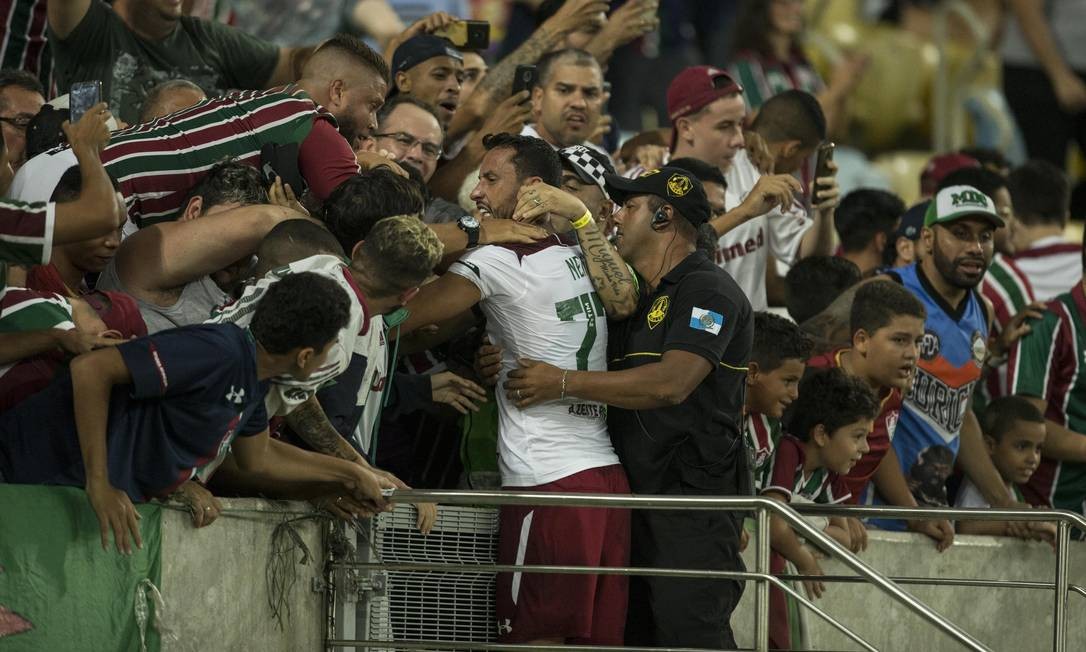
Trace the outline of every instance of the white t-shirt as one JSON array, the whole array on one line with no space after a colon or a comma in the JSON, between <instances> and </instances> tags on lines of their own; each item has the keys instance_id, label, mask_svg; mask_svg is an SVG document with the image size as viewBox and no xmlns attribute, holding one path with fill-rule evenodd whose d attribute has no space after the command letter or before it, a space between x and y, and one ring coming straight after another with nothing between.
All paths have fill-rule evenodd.
<instances>
[{"instance_id":1,"label":"white t-shirt","mask_svg":"<svg viewBox=\"0 0 1086 652\"><path fill-rule=\"evenodd\" d=\"M728 232L718 240L715 262L732 276L748 297L753 310L759 311L768 309L765 281L768 254L772 253L776 260L789 266L794 264L803 236L815 224L799 201L786 211L776 208L764 215L753 219ZM749 159L746 150L740 150L733 160L732 165L725 174L727 185L725 205L728 210L734 209L744 201L762 175Z\"/></svg>"},{"instance_id":2,"label":"white t-shirt","mask_svg":"<svg viewBox=\"0 0 1086 652\"><path fill-rule=\"evenodd\" d=\"M529 358L572 370L606 370L607 317L586 270L580 246L562 243L556 235L536 244L511 247L486 245L468 253L448 270L468 280L480 289L489 338L503 350L500 380L503 384L519 358ZM606 429L606 408L602 404L572 399L558 400L522 409L514 406L501 390L496 393L499 411L499 464L504 486L536 486L554 481L587 469L619 464Z\"/></svg>"},{"instance_id":3,"label":"white t-shirt","mask_svg":"<svg viewBox=\"0 0 1086 652\"><path fill-rule=\"evenodd\" d=\"M526 125L522 129L519 135L543 139L537 130L533 125ZM596 151L604 155L610 162L611 158L610 155L601 147L589 141L585 141L579 144ZM551 147L557 150L562 148L552 144Z\"/></svg>"}]
</instances>

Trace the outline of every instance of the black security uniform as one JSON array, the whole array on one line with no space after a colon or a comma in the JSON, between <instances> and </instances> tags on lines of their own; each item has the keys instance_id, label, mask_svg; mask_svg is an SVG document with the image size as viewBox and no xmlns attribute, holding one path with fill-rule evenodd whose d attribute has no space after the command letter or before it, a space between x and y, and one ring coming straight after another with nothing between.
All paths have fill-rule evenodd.
<instances>
[{"instance_id":1,"label":"black security uniform","mask_svg":"<svg viewBox=\"0 0 1086 652\"><path fill-rule=\"evenodd\" d=\"M747 367L753 340L753 315L750 303L732 277L701 252L694 252L662 278L656 290L643 295L634 316L609 326L609 370L621 370L658 362L666 351L683 350L706 359L714 368L679 405L647 410L609 409L609 431L634 493L678 495L748 495L750 490L747 456L740 430ZM626 640L628 645L720 648L736 648L729 620L744 588L739 581L635 577L631 578ZM742 517L734 512L636 510L632 511L631 562L635 566L743 571L738 549ZM626 187L615 189L608 178L611 195L643 180L619 182Z\"/></svg>"}]
</instances>

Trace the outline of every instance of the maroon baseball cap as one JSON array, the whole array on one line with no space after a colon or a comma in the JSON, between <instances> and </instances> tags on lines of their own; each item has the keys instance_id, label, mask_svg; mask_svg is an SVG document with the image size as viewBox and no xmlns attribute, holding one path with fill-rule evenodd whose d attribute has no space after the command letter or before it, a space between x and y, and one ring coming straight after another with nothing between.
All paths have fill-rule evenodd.
<instances>
[{"instance_id":1,"label":"maroon baseball cap","mask_svg":"<svg viewBox=\"0 0 1086 652\"><path fill-rule=\"evenodd\" d=\"M959 169L971 167L980 167L980 163L976 159L960 153L946 153L933 156L921 172L920 181L921 195L934 195L940 182L951 173Z\"/></svg>"},{"instance_id":2,"label":"maroon baseball cap","mask_svg":"<svg viewBox=\"0 0 1086 652\"><path fill-rule=\"evenodd\" d=\"M134 299L128 295L117 292L96 290L81 297L95 310L109 329L117 331L125 340L133 337L142 337L148 334L146 324Z\"/></svg>"},{"instance_id":3,"label":"maroon baseball cap","mask_svg":"<svg viewBox=\"0 0 1086 652\"><path fill-rule=\"evenodd\" d=\"M689 67L680 72L671 82L667 91L667 107L669 118L672 122L679 118L695 112L721 97L743 92L742 87L723 69L702 65Z\"/></svg>"}]
</instances>

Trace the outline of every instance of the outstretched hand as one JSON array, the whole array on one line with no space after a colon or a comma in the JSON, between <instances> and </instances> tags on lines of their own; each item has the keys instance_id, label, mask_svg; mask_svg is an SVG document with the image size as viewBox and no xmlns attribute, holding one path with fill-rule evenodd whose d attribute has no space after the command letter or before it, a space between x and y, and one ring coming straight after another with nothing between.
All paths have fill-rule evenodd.
<instances>
[{"instance_id":1,"label":"outstretched hand","mask_svg":"<svg viewBox=\"0 0 1086 652\"><path fill-rule=\"evenodd\" d=\"M100 528L101 543L104 550L109 548L109 535L112 530L117 551L127 555L133 553L129 538L130 534L137 548L143 548L139 525L140 516L126 493L115 488L107 482L98 484L93 483L86 485L86 493L99 522Z\"/></svg>"},{"instance_id":2,"label":"outstretched hand","mask_svg":"<svg viewBox=\"0 0 1086 652\"><path fill-rule=\"evenodd\" d=\"M485 390L477 384L450 371L431 375L432 402L448 405L452 407L462 414L466 414L470 411L478 412L479 408L478 403L485 403L487 399Z\"/></svg>"}]
</instances>

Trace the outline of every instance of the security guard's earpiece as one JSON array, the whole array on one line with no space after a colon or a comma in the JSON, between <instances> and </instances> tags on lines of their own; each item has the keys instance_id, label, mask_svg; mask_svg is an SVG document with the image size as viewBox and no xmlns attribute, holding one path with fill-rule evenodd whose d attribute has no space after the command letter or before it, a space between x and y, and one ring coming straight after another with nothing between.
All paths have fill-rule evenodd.
<instances>
[{"instance_id":1,"label":"security guard's earpiece","mask_svg":"<svg viewBox=\"0 0 1086 652\"><path fill-rule=\"evenodd\" d=\"M665 211L661 207L654 213L649 226L655 231L661 231L670 221Z\"/></svg>"}]
</instances>

